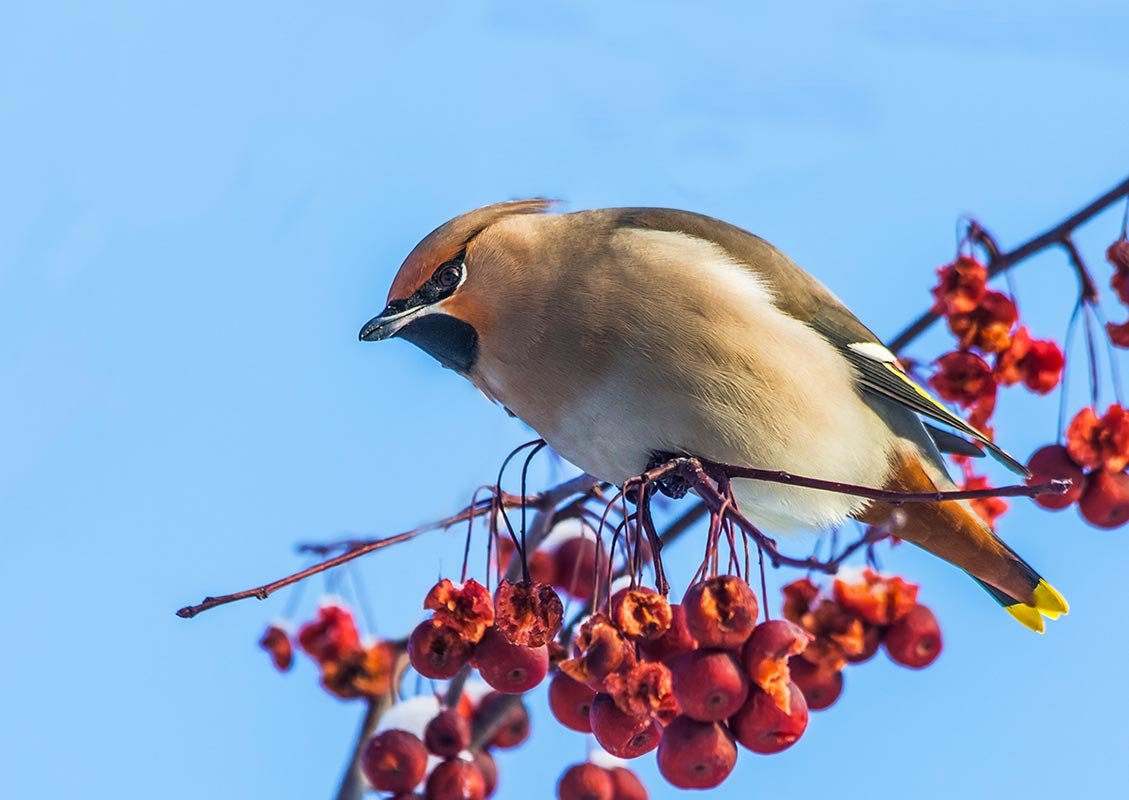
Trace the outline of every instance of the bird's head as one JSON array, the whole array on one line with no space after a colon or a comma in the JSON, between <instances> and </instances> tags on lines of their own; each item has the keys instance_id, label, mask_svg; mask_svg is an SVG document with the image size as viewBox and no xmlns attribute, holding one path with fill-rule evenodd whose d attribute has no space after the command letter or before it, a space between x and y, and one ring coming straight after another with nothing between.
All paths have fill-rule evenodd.
<instances>
[{"instance_id":1,"label":"bird's head","mask_svg":"<svg viewBox=\"0 0 1129 800\"><path fill-rule=\"evenodd\" d=\"M394 337L406 339L437 359L443 365L464 374L470 373L477 358L482 327L488 323L490 305L498 301L498 292L505 289L494 284L496 276L476 274L476 265L485 261L475 256L476 242L490 227L512 216L546 212L552 203L543 199L509 201L483 207L454 218L428 234L411 252L401 266L393 282L383 311L364 325L359 334L360 341L378 341Z\"/></svg>"}]
</instances>

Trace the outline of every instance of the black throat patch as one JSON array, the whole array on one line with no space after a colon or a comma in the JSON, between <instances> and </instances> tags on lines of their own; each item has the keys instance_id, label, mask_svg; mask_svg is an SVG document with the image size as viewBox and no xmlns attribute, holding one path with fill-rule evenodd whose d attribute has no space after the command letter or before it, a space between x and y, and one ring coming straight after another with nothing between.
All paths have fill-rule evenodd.
<instances>
[{"instance_id":1,"label":"black throat patch","mask_svg":"<svg viewBox=\"0 0 1129 800\"><path fill-rule=\"evenodd\" d=\"M465 375L473 369L478 357L478 335L474 327L463 321L441 313L428 313L413 319L394 335L398 338L402 338L416 345L440 362L443 366L457 371Z\"/></svg>"}]
</instances>

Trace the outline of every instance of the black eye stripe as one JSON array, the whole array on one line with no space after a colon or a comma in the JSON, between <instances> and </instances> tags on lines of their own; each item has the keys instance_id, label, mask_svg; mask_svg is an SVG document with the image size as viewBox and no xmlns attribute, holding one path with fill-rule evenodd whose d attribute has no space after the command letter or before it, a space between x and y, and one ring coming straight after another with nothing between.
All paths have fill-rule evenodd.
<instances>
[{"instance_id":1,"label":"black eye stripe","mask_svg":"<svg viewBox=\"0 0 1129 800\"><path fill-rule=\"evenodd\" d=\"M440 265L426 282L407 299L391 301L382 313L386 315L401 312L410 309L434 304L453 294L460 284L465 267L464 262L464 254L460 253L455 258ZM446 283L441 276L452 267L456 268L455 280Z\"/></svg>"}]
</instances>

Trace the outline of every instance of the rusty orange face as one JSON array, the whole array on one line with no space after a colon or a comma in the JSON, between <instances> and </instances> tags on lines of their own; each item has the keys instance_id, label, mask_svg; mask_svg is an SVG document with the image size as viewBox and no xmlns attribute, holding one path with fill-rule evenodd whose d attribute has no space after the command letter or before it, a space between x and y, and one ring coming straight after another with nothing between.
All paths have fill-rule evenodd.
<instances>
[{"instance_id":1,"label":"rusty orange face","mask_svg":"<svg viewBox=\"0 0 1129 800\"><path fill-rule=\"evenodd\" d=\"M478 354L478 334L473 325L458 314L457 294L466 279L466 255L476 236L496 222L514 214L542 213L549 208L549 201L540 199L503 202L474 210L451 220L433 231L416 246L402 264L392 284L384 310L362 327L359 337L362 341L377 341L394 337L406 338L447 366L466 375L472 370Z\"/></svg>"}]
</instances>

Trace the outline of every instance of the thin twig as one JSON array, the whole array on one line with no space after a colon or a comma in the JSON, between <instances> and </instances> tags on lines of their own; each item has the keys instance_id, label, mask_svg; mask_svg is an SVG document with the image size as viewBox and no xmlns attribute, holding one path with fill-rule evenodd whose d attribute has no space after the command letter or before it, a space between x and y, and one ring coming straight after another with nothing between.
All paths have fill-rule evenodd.
<instances>
[{"instance_id":1,"label":"thin twig","mask_svg":"<svg viewBox=\"0 0 1129 800\"><path fill-rule=\"evenodd\" d=\"M1062 243L1073 231L1122 198L1129 197L1129 176L1119 184L1083 208L1046 231L1008 252L1000 252L995 242L986 231L974 222L980 233L976 238L989 254L988 267L989 277L994 277L1048 247ZM922 314L889 342L889 348L897 354L916 339L939 318L939 314L931 310Z\"/></svg>"},{"instance_id":2,"label":"thin twig","mask_svg":"<svg viewBox=\"0 0 1129 800\"><path fill-rule=\"evenodd\" d=\"M467 519L471 514L480 513L482 509L472 506L444 519L393 536L362 542L352 542L346 552L275 581L259 586L226 595L205 598L201 603L179 609L176 613L180 618L191 618L212 608L252 597L263 600L279 589L358 558L372 552L413 539L426 532L448 528ZM526 499L527 504L538 509L552 508L573 495L590 492L598 482L589 475L581 475L539 494ZM502 500L511 508L521 504L523 499L507 495Z\"/></svg>"}]
</instances>

